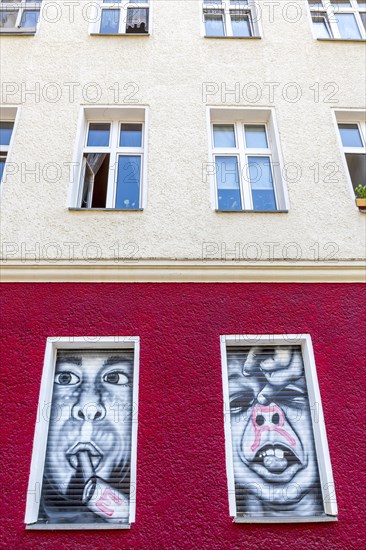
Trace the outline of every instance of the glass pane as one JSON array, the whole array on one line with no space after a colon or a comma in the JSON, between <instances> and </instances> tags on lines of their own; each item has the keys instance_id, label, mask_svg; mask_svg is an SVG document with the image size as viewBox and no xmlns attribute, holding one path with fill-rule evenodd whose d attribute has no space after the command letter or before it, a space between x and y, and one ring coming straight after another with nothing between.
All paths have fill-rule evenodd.
<instances>
[{"instance_id":1,"label":"glass pane","mask_svg":"<svg viewBox=\"0 0 366 550\"><path fill-rule=\"evenodd\" d=\"M89 131L88 135L87 146L109 146L110 124L106 123L91 123L89 126Z\"/></svg>"},{"instance_id":2,"label":"glass pane","mask_svg":"<svg viewBox=\"0 0 366 550\"><path fill-rule=\"evenodd\" d=\"M145 8L138 9L134 8L129 8L127 11L127 20L126 33L148 33L148 16L149 10Z\"/></svg>"},{"instance_id":3,"label":"glass pane","mask_svg":"<svg viewBox=\"0 0 366 550\"><path fill-rule=\"evenodd\" d=\"M254 210L258 210L271 211L276 210L276 205L273 184L272 171L269 157L248 157L249 175L252 191L253 206Z\"/></svg>"},{"instance_id":4,"label":"glass pane","mask_svg":"<svg viewBox=\"0 0 366 550\"><path fill-rule=\"evenodd\" d=\"M331 38L331 36L327 26L326 21L324 17L317 17L313 16L313 22L317 38Z\"/></svg>"},{"instance_id":5,"label":"glass pane","mask_svg":"<svg viewBox=\"0 0 366 550\"><path fill-rule=\"evenodd\" d=\"M340 14L338 13L334 15L337 22L341 38L348 39L357 39L361 38L360 32L357 25L356 20L353 14Z\"/></svg>"},{"instance_id":6,"label":"glass pane","mask_svg":"<svg viewBox=\"0 0 366 550\"><path fill-rule=\"evenodd\" d=\"M237 157L219 156L215 156L216 170L216 177L218 192L218 206L219 210L237 211L242 209L240 193L240 186L238 166L238 161Z\"/></svg>"},{"instance_id":7,"label":"glass pane","mask_svg":"<svg viewBox=\"0 0 366 550\"><path fill-rule=\"evenodd\" d=\"M241 7L247 5L248 5L248 0L230 0L230 5L236 7Z\"/></svg>"},{"instance_id":8,"label":"glass pane","mask_svg":"<svg viewBox=\"0 0 366 550\"><path fill-rule=\"evenodd\" d=\"M3 175L5 167L6 157L0 157L0 182L1 182Z\"/></svg>"},{"instance_id":9,"label":"glass pane","mask_svg":"<svg viewBox=\"0 0 366 550\"><path fill-rule=\"evenodd\" d=\"M344 147L362 147L362 142L361 138L357 124L340 124L338 125L341 137L342 143Z\"/></svg>"},{"instance_id":10,"label":"glass pane","mask_svg":"<svg viewBox=\"0 0 366 550\"><path fill-rule=\"evenodd\" d=\"M364 27L366 32L366 12L360 12L360 16Z\"/></svg>"},{"instance_id":11,"label":"glass pane","mask_svg":"<svg viewBox=\"0 0 366 550\"><path fill-rule=\"evenodd\" d=\"M101 18L100 33L103 34L118 34L119 30L120 9L109 9L107 10L102 10Z\"/></svg>"},{"instance_id":12,"label":"glass pane","mask_svg":"<svg viewBox=\"0 0 366 550\"><path fill-rule=\"evenodd\" d=\"M140 186L141 166L141 156L119 156L118 161L117 190L115 207L122 209L139 209Z\"/></svg>"},{"instance_id":13,"label":"glass pane","mask_svg":"<svg viewBox=\"0 0 366 550\"><path fill-rule=\"evenodd\" d=\"M354 189L359 185L366 186L366 154L362 154L346 153L346 159L353 187Z\"/></svg>"},{"instance_id":14,"label":"glass pane","mask_svg":"<svg viewBox=\"0 0 366 550\"><path fill-rule=\"evenodd\" d=\"M0 28L15 28L16 21L18 13L19 12L12 10L14 11L7 10L5 11L1 10L0 13Z\"/></svg>"},{"instance_id":15,"label":"glass pane","mask_svg":"<svg viewBox=\"0 0 366 550\"><path fill-rule=\"evenodd\" d=\"M266 133L264 125L245 125L245 134L246 146L249 148L268 148Z\"/></svg>"},{"instance_id":16,"label":"glass pane","mask_svg":"<svg viewBox=\"0 0 366 550\"><path fill-rule=\"evenodd\" d=\"M332 5L336 10L340 8L350 8L351 6L349 0L331 0L331 3Z\"/></svg>"},{"instance_id":17,"label":"glass pane","mask_svg":"<svg viewBox=\"0 0 366 550\"><path fill-rule=\"evenodd\" d=\"M211 14L205 13L205 24L206 36L211 36L216 37L225 36L223 16L219 14Z\"/></svg>"},{"instance_id":18,"label":"glass pane","mask_svg":"<svg viewBox=\"0 0 366 550\"><path fill-rule=\"evenodd\" d=\"M12 122L7 122L4 121L0 122L0 145L9 145L13 129L14 123Z\"/></svg>"},{"instance_id":19,"label":"glass pane","mask_svg":"<svg viewBox=\"0 0 366 550\"><path fill-rule=\"evenodd\" d=\"M249 19L249 15L231 15L231 19L233 34L233 36L238 37L248 37L252 36Z\"/></svg>"},{"instance_id":20,"label":"glass pane","mask_svg":"<svg viewBox=\"0 0 366 550\"><path fill-rule=\"evenodd\" d=\"M121 124L120 144L118 144L122 147L142 147L142 124Z\"/></svg>"},{"instance_id":21,"label":"glass pane","mask_svg":"<svg viewBox=\"0 0 366 550\"><path fill-rule=\"evenodd\" d=\"M236 147L235 136L234 125L213 125L214 137L214 147Z\"/></svg>"},{"instance_id":22,"label":"glass pane","mask_svg":"<svg viewBox=\"0 0 366 550\"><path fill-rule=\"evenodd\" d=\"M23 28L34 28L37 26L39 15L39 10L27 10L23 12L23 13L20 26Z\"/></svg>"}]
</instances>

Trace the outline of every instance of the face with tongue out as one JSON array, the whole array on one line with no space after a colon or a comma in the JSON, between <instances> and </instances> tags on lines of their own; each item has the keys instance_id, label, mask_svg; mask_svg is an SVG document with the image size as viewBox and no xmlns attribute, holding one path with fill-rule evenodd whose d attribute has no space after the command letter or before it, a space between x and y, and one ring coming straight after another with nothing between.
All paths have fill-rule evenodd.
<instances>
[{"instance_id":1,"label":"face with tongue out","mask_svg":"<svg viewBox=\"0 0 366 550\"><path fill-rule=\"evenodd\" d=\"M122 479L124 467L128 466L130 450L132 391L132 375L133 363L129 358L112 352L108 353L102 351L99 353L61 354L57 361L45 469L45 477L59 495L80 500L84 484L92 475L96 475L106 481L117 483Z\"/></svg>"}]
</instances>

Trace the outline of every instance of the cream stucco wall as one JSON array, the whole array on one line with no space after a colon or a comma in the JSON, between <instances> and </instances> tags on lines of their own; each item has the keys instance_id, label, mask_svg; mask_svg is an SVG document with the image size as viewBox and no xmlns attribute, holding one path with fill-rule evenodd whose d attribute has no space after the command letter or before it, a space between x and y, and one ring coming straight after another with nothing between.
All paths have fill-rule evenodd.
<instances>
[{"instance_id":1,"label":"cream stucco wall","mask_svg":"<svg viewBox=\"0 0 366 550\"><path fill-rule=\"evenodd\" d=\"M300 254L303 260L324 259L351 260L364 258L366 216L356 209L344 166L333 117L334 108L362 109L365 99L365 42L325 42L314 40L306 3L297 1L302 14L297 22L289 22L295 15L283 0L275 8L272 23L269 8L263 5L261 22L263 30L262 40L206 39L201 36L199 1L155 0L152 7L153 28L150 37L112 37L90 36L81 8L86 2L75 6L73 23L69 21L67 2L58 2L62 13L61 21L53 23L42 20L36 37L0 36L2 72L2 105L17 104L20 108L10 161L19 167L18 173L4 181L1 199L3 248L7 259L34 258L26 251L36 250L36 258L57 256L67 260L72 249L74 259L96 254L105 258L133 254L134 258L171 260L178 259L200 260L205 243L216 243L209 250L212 258L259 254L262 261ZM132 88L122 89L126 83L135 82L137 105L149 106L149 141L147 205L143 212L70 211L68 207L69 173L66 163L72 163L80 106L91 104L80 91L91 82L99 83L102 94L97 105L113 104L118 82L121 105ZM209 182L202 178L203 165L208 162L207 105L263 106L275 108L284 164L294 163L301 168L302 175L296 182L288 182L289 212L273 214L249 213L216 213L211 205ZM204 101L202 91L206 82L231 89L239 82L241 92L250 81L260 87L263 96L256 103L215 92ZM20 88L26 82L29 90L39 85L43 95L21 97L21 92L5 96L10 81ZM301 88L301 98L296 102L285 100L283 93L292 81ZM57 181L47 181L44 175L49 163L59 163L62 172ZM47 101L47 92L52 96L51 82L58 84L63 96L56 102ZM33 168L38 163L41 176L25 175L23 170ZM332 166L326 163L334 163L338 170L330 184L324 179L331 174ZM269 96L269 83L276 83L273 102ZM69 83L75 83L75 98L69 98ZM249 243L257 243L260 249L244 247ZM319 167L319 182L315 177L314 165ZM315 83L319 83L319 95L316 99ZM240 243L241 252L235 251L235 243ZM56 12L49 10L48 19L53 18ZM86 245L91 242L97 245L95 249ZM50 168L48 180L55 176ZM297 243L293 248L286 248L289 243Z\"/></svg>"}]
</instances>

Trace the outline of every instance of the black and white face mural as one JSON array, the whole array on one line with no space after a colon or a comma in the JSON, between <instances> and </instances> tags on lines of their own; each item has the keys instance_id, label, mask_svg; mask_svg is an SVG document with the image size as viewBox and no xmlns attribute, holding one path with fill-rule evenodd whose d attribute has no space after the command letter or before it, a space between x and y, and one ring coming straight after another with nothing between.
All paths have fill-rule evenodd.
<instances>
[{"instance_id":1,"label":"black and white face mural","mask_svg":"<svg viewBox=\"0 0 366 550\"><path fill-rule=\"evenodd\" d=\"M311 414L300 346L245 346L238 348L228 348L227 356L232 444L237 514L242 516L263 518L268 517L297 517L323 515L324 513L312 425Z\"/></svg>"},{"instance_id":2,"label":"black and white face mural","mask_svg":"<svg viewBox=\"0 0 366 550\"><path fill-rule=\"evenodd\" d=\"M131 435L133 408L132 398L133 380L133 352L108 350L88 351L59 351L57 357L47 447L38 522L49 523L97 523L110 522L129 523L130 488Z\"/></svg>"}]
</instances>

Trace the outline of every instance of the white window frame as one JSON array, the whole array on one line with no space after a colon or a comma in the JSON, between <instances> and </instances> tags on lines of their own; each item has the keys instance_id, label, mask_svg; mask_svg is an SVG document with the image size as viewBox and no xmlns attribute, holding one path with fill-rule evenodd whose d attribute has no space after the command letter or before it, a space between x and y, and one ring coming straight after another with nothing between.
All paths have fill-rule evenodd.
<instances>
[{"instance_id":1,"label":"white window frame","mask_svg":"<svg viewBox=\"0 0 366 550\"><path fill-rule=\"evenodd\" d=\"M335 127L338 143L342 156L343 164L352 200L354 201L355 196L354 189L348 167L346 157L346 153L366 154L366 110L333 109ZM357 124L363 144L363 147L354 148L348 147L344 147L342 142L338 124ZM355 206L357 210L359 209Z\"/></svg>"},{"instance_id":2,"label":"white window frame","mask_svg":"<svg viewBox=\"0 0 366 550\"><path fill-rule=\"evenodd\" d=\"M152 8L153 0L142 1L126 0L116 0L110 3L106 3L102 0L98 0L98 5L91 5L90 13L91 13L90 19L91 21L89 29L89 34L103 36L150 36L152 33ZM127 13L128 9L148 9L148 31L144 33L126 33L127 23ZM119 27L118 33L104 33L100 32L102 17L102 10L109 10L107 9L120 10Z\"/></svg>"},{"instance_id":3,"label":"white window frame","mask_svg":"<svg viewBox=\"0 0 366 550\"><path fill-rule=\"evenodd\" d=\"M274 108L260 109L249 107L207 107L209 162L212 167L216 167L215 156L237 156L240 182L240 190L242 209L237 211L220 210L218 202L218 191L216 173L215 169L209 171L211 195L211 202L213 209L219 212L252 212L265 213L288 212L289 206L287 188L282 176L284 167L281 153L279 137ZM248 175L248 164L246 160L248 156L257 156L270 157L270 161L276 205L276 210L266 211L254 210L251 191L251 187ZM244 125L265 125L268 149L245 148L244 139ZM217 124L228 125L234 125L236 138L236 148L214 148L213 126Z\"/></svg>"},{"instance_id":4,"label":"white window frame","mask_svg":"<svg viewBox=\"0 0 366 550\"><path fill-rule=\"evenodd\" d=\"M20 0L14 3L5 1L3 2L0 1L0 15L2 11L16 11L18 12L15 25L13 28L0 28L0 34L20 34L33 35L37 32L40 22L43 4L43 0L35 0L28 2L24 0ZM36 27L21 27L21 22L23 15L25 11L32 11L37 10L39 11L39 15Z\"/></svg>"},{"instance_id":5,"label":"white window frame","mask_svg":"<svg viewBox=\"0 0 366 550\"><path fill-rule=\"evenodd\" d=\"M362 6L357 0L349 0L351 6L347 7L343 7L339 8L332 4L330 0L317 0L319 6L315 7L312 7L307 0L310 13L310 16L314 38L321 40L366 40L366 31L360 15L361 12L366 13L366 6ZM353 14L355 17L356 23L361 36L360 38L343 38L340 34L337 22L337 14ZM330 37L328 38L318 37L313 22L313 16L324 18Z\"/></svg>"},{"instance_id":6,"label":"white window frame","mask_svg":"<svg viewBox=\"0 0 366 550\"><path fill-rule=\"evenodd\" d=\"M226 467L228 483L229 513L236 523L280 523L303 522L336 521L338 511L336 498L328 498L327 490L334 489L334 482L327 438L323 411L317 375L314 353L310 334L255 335L224 335L220 336L224 404L223 407L226 459ZM324 508L325 516L282 518L245 518L237 516L235 493L234 472L232 446L230 407L228 379L227 350L231 347L237 347L241 345L245 346L256 345L266 345L270 346L279 345L300 345L301 347L310 408L312 412L312 423ZM313 410L316 410L317 417L315 422L313 416Z\"/></svg>"},{"instance_id":7,"label":"white window frame","mask_svg":"<svg viewBox=\"0 0 366 550\"><path fill-rule=\"evenodd\" d=\"M134 417L132 421L131 444L131 461L130 480L131 494L128 524L44 524L36 523L38 519L48 435L49 419L46 414L39 414L36 423L30 473L27 496L25 517L24 521L28 529L35 529L39 530L52 529L129 529L131 523L135 522L136 504L136 478L137 456L138 406L139 356L140 339L136 336L118 336L100 337L96 336L82 337L71 337L51 337L47 338L38 407L38 411L43 411L52 402L52 398L57 354L57 350L69 350L76 349L81 350L100 349L133 350L134 354L133 389L132 401L134 405Z\"/></svg>"},{"instance_id":8,"label":"white window frame","mask_svg":"<svg viewBox=\"0 0 366 550\"><path fill-rule=\"evenodd\" d=\"M14 142L17 124L18 123L19 107L13 106L12 107L0 105L0 118L1 122L13 122L13 128L11 137L9 145L0 145L0 155L6 157L5 165L2 180L0 181L0 185L1 193L7 178L7 166L10 161L12 151Z\"/></svg>"},{"instance_id":9,"label":"white window frame","mask_svg":"<svg viewBox=\"0 0 366 550\"><path fill-rule=\"evenodd\" d=\"M201 35L207 38L221 38L254 39L262 37L262 31L260 19L260 9L257 0L248 0L248 4L240 5L240 0L231 3L230 0L200 0ZM223 18L224 32L224 36L210 36L206 35L205 18L205 14L207 10L209 11L213 10L218 12L222 12ZM231 21L231 16L244 11L248 13L249 19L249 25L251 29L251 36L245 37L234 36Z\"/></svg>"},{"instance_id":10,"label":"white window frame","mask_svg":"<svg viewBox=\"0 0 366 550\"><path fill-rule=\"evenodd\" d=\"M113 211L130 211L143 210L147 203L147 167L148 145L148 108L143 106L135 106L117 107L108 105L104 107L96 106L82 107L79 116L78 127L73 159L74 169L71 174L69 204L69 209ZM81 204L84 185L84 172L85 168L84 153L110 153L109 173L106 204L106 208L82 208ZM141 156L140 185L140 203L138 208L132 209L122 209L114 207L117 186L118 168L118 158L121 155ZM110 147L87 147L88 130L91 123L111 123ZM142 124L142 147L119 147L120 125L125 124Z\"/></svg>"}]
</instances>

